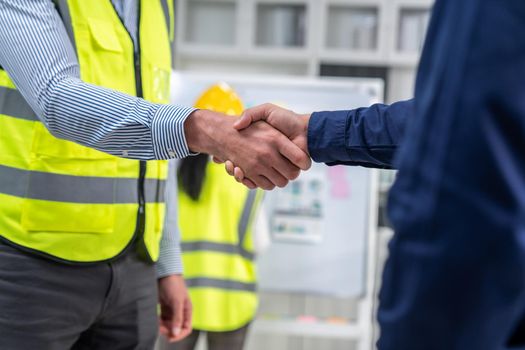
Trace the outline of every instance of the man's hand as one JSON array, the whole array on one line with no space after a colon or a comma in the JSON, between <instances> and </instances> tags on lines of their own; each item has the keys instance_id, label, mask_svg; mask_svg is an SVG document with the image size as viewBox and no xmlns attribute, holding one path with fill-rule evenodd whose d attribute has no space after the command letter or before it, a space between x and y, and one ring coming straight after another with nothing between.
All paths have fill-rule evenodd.
<instances>
[{"instance_id":1,"label":"man's hand","mask_svg":"<svg viewBox=\"0 0 525 350\"><path fill-rule=\"evenodd\" d=\"M244 170L246 177L250 179L253 185L270 191L276 186L283 187L290 181L298 177L301 169L306 171L312 164L307 152L273 127L266 123L254 123L252 127L242 130L237 130L232 127L237 118L205 110L197 110L187 120L185 124L186 137L189 148L193 151L211 154L220 159L229 160Z\"/></svg>"},{"instance_id":2,"label":"man's hand","mask_svg":"<svg viewBox=\"0 0 525 350\"><path fill-rule=\"evenodd\" d=\"M184 280L181 275L172 275L159 279L158 284L159 303L161 308L160 323L160 333L164 335L170 343L181 340L190 334L192 330L192 306Z\"/></svg>"},{"instance_id":3,"label":"man's hand","mask_svg":"<svg viewBox=\"0 0 525 350\"><path fill-rule=\"evenodd\" d=\"M307 142L307 132L310 115L300 115L272 104L265 104L246 110L240 118L235 122L234 127L238 130L242 130L259 121L264 121L278 130L288 137L293 143L306 152L308 147ZM226 160L226 169L229 174L235 177L237 181L241 182L251 189L256 187L255 182L242 170L242 166L230 159Z\"/></svg>"}]
</instances>

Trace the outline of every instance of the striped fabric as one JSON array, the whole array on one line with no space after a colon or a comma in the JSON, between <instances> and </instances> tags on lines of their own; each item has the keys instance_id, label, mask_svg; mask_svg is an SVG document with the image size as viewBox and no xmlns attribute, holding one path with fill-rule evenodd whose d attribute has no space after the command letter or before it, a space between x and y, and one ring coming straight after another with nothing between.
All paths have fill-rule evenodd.
<instances>
[{"instance_id":1,"label":"striped fabric","mask_svg":"<svg viewBox=\"0 0 525 350\"><path fill-rule=\"evenodd\" d=\"M157 274L159 278L174 274L182 274L183 271L181 251L179 226L177 221L178 219L177 206L178 200L177 161L170 161L168 177L166 181L166 202L165 229L162 235L160 257L156 264Z\"/></svg>"},{"instance_id":2,"label":"striped fabric","mask_svg":"<svg viewBox=\"0 0 525 350\"><path fill-rule=\"evenodd\" d=\"M185 107L155 104L111 90L85 83L80 80L79 67L74 49L52 0L0 0L0 65L7 71L17 87L37 116L55 136L66 139L118 156L140 160L181 158L190 155L184 135L184 122L194 109ZM159 276L182 272L177 232L165 232L161 246L161 256L158 263ZM137 0L111 0L129 32L137 38Z\"/></svg>"}]
</instances>

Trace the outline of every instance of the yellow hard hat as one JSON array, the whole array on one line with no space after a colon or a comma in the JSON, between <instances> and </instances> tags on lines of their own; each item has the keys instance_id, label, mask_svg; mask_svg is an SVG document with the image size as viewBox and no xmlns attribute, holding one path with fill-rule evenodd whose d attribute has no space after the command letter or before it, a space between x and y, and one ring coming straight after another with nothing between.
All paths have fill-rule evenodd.
<instances>
[{"instance_id":1,"label":"yellow hard hat","mask_svg":"<svg viewBox=\"0 0 525 350\"><path fill-rule=\"evenodd\" d=\"M206 109L233 116L240 116L244 110L243 104L240 98L232 88L228 84L221 82L212 86L208 89L199 97L194 106L195 108L202 109Z\"/></svg>"}]
</instances>

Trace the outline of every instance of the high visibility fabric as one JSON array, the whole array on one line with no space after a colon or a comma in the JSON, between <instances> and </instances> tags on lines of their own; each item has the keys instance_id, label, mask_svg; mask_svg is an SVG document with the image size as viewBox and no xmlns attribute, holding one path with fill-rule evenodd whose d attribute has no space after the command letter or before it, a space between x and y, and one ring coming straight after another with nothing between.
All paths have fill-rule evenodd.
<instances>
[{"instance_id":1,"label":"high visibility fabric","mask_svg":"<svg viewBox=\"0 0 525 350\"><path fill-rule=\"evenodd\" d=\"M5 71L0 70L0 183L0 234L4 240L28 250L60 260L82 263L108 260L119 255L133 240L137 223L139 183L139 162L120 158L52 136L24 100ZM132 95L137 95L136 67L133 42L109 0L63 0L58 7L67 13L65 25L73 35L83 81ZM144 98L152 102L167 103L169 98L169 81L171 62L169 39L165 16L160 0L140 1L140 24L139 29L141 88ZM164 189L168 163L161 161L147 162L144 184L145 202L145 226L142 238L150 259L155 261L158 257L165 208Z\"/></svg>"},{"instance_id":2,"label":"high visibility fabric","mask_svg":"<svg viewBox=\"0 0 525 350\"><path fill-rule=\"evenodd\" d=\"M195 201L179 189L179 221L182 238L183 261L185 268L185 277L193 305L193 324L195 329L211 331L228 331L241 328L254 318L258 303L255 291L256 277L256 269L253 259L252 221L262 195L262 191L249 191L224 172L222 166L211 162L207 165L205 180L199 200Z\"/></svg>"}]
</instances>

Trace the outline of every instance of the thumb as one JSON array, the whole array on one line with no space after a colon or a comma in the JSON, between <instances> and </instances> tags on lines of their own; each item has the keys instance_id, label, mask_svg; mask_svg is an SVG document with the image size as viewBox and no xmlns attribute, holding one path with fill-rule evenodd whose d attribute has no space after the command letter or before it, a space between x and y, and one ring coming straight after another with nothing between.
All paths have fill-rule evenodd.
<instances>
[{"instance_id":1,"label":"thumb","mask_svg":"<svg viewBox=\"0 0 525 350\"><path fill-rule=\"evenodd\" d=\"M253 121L250 115L245 112L246 113L243 113L239 119L235 121L235 122L233 125L234 128L238 130L242 130L246 128L251 125Z\"/></svg>"},{"instance_id":2,"label":"thumb","mask_svg":"<svg viewBox=\"0 0 525 350\"><path fill-rule=\"evenodd\" d=\"M235 129L240 130L245 129L253 123L262 120L266 120L271 109L272 105L270 104L264 104L245 110L244 112L238 120L233 125Z\"/></svg>"},{"instance_id":3,"label":"thumb","mask_svg":"<svg viewBox=\"0 0 525 350\"><path fill-rule=\"evenodd\" d=\"M183 323L183 319L184 309L181 303L176 303L175 308L173 315L172 329L171 330L172 336L176 337L180 334Z\"/></svg>"}]
</instances>

